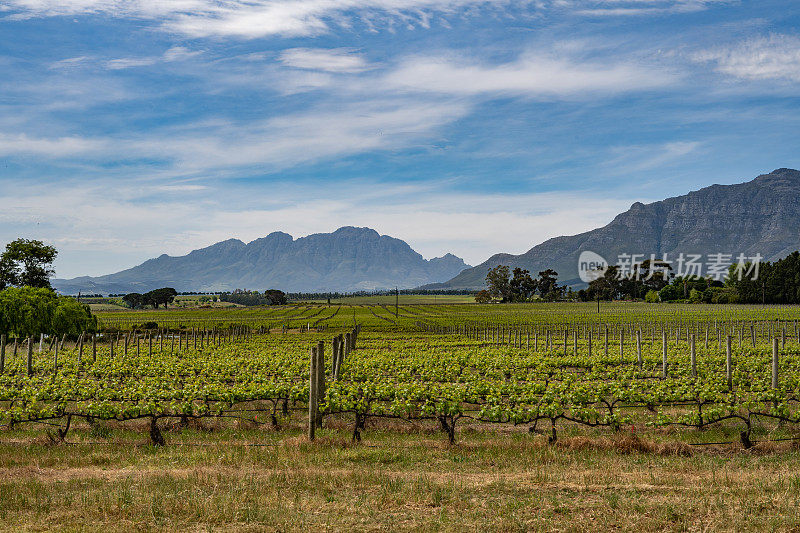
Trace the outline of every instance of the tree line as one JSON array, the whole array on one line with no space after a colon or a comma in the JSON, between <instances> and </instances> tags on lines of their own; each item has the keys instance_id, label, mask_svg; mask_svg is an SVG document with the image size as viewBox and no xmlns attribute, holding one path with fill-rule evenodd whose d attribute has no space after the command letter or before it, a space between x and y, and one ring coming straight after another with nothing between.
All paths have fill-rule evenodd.
<instances>
[{"instance_id":1,"label":"tree line","mask_svg":"<svg viewBox=\"0 0 800 533\"><path fill-rule=\"evenodd\" d=\"M521 302L528 301L538 296L546 300L578 300L583 301L606 300L644 300L648 302L666 302L683 301L691 303L800 304L800 251L796 251L777 261L728 265L727 275L722 280L711 277L689 276L675 276L668 262L647 260L628 268L625 275L621 275L622 269L619 265L610 265L600 277L590 282L587 288L576 291L556 285L557 273L550 269L540 272L539 277L534 279L527 270L516 268L511 272L508 266L500 265L490 270L486 278L487 288L476 294L476 302L488 302L494 300L505 302Z\"/></svg>"},{"instance_id":2,"label":"tree line","mask_svg":"<svg viewBox=\"0 0 800 533\"><path fill-rule=\"evenodd\" d=\"M487 289L478 292L475 296L476 303L487 303L494 300L499 300L503 303L512 302L524 302L529 301L537 295L547 301L553 301L563 299L567 293L566 287L559 286L557 282L558 273L550 268L539 273L537 278L533 278L528 270L517 267L511 271L508 265L499 265L489 270L486 279Z\"/></svg>"},{"instance_id":3,"label":"tree line","mask_svg":"<svg viewBox=\"0 0 800 533\"><path fill-rule=\"evenodd\" d=\"M220 301L225 302L233 303L246 306L276 305L285 305L287 302L287 297L284 292L276 289L270 289L263 292L255 291L239 290L229 293L221 293L219 296Z\"/></svg>"}]
</instances>

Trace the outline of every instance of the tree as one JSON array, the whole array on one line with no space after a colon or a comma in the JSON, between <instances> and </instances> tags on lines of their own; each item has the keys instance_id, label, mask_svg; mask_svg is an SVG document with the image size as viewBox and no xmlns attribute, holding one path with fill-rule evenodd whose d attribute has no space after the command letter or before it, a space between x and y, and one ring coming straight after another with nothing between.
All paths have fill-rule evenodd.
<instances>
[{"instance_id":1,"label":"tree","mask_svg":"<svg viewBox=\"0 0 800 533\"><path fill-rule=\"evenodd\" d=\"M97 319L92 315L88 305L82 304L73 298L61 296L46 288L20 287L11 287L0 292L0 333L21 337L36 336L42 333L48 334L77 336L82 332L94 332L97 327Z\"/></svg>"},{"instance_id":2,"label":"tree","mask_svg":"<svg viewBox=\"0 0 800 533\"><path fill-rule=\"evenodd\" d=\"M596 299L611 300L619 298L622 293L622 280L619 278L617 266L609 266L602 276L590 282L587 292L588 299L592 300Z\"/></svg>"},{"instance_id":3,"label":"tree","mask_svg":"<svg viewBox=\"0 0 800 533\"><path fill-rule=\"evenodd\" d=\"M141 307L144 303L144 296L139 293L129 293L122 297L122 299L131 309L135 309Z\"/></svg>"},{"instance_id":4,"label":"tree","mask_svg":"<svg viewBox=\"0 0 800 533\"><path fill-rule=\"evenodd\" d=\"M488 303L492 301L492 297L491 293L487 290L482 290L475 294L475 299L476 303Z\"/></svg>"},{"instance_id":5,"label":"tree","mask_svg":"<svg viewBox=\"0 0 800 533\"><path fill-rule=\"evenodd\" d=\"M557 286L557 279L558 273L551 269L547 269L547 270L539 272L539 278L537 284L539 292L544 299L552 301L558 299L563 296L564 288Z\"/></svg>"},{"instance_id":6,"label":"tree","mask_svg":"<svg viewBox=\"0 0 800 533\"><path fill-rule=\"evenodd\" d=\"M0 257L0 289L10 286L26 286L38 288L50 288L50 277L55 273L51 266L57 255L56 249L37 240L18 239L6 245L6 249Z\"/></svg>"},{"instance_id":7,"label":"tree","mask_svg":"<svg viewBox=\"0 0 800 533\"><path fill-rule=\"evenodd\" d=\"M511 289L509 271L509 267L505 265L499 265L494 268L490 269L486 277L487 289L493 298L499 299L503 302L508 302L511 298Z\"/></svg>"},{"instance_id":8,"label":"tree","mask_svg":"<svg viewBox=\"0 0 800 533\"><path fill-rule=\"evenodd\" d=\"M160 304L164 304L165 308L168 307L168 304L173 302L178 293L174 288L161 288L159 289L153 290L143 295L143 300L145 305L151 305L157 309Z\"/></svg>"},{"instance_id":9,"label":"tree","mask_svg":"<svg viewBox=\"0 0 800 533\"><path fill-rule=\"evenodd\" d=\"M286 295L283 291L275 289L270 289L265 291L264 295L268 302L267 305L284 305L287 303L287 299Z\"/></svg>"},{"instance_id":10,"label":"tree","mask_svg":"<svg viewBox=\"0 0 800 533\"><path fill-rule=\"evenodd\" d=\"M509 283L510 295L510 300L516 302L522 302L527 301L535 294L537 287L537 282L530 276L530 272L526 269L522 269L518 267L513 269L513 276Z\"/></svg>"}]
</instances>

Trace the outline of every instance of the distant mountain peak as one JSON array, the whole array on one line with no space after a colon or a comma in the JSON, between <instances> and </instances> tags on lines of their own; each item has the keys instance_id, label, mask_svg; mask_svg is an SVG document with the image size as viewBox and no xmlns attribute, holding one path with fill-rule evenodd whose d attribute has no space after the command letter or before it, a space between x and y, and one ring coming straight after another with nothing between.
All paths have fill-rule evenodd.
<instances>
[{"instance_id":1,"label":"distant mountain peak","mask_svg":"<svg viewBox=\"0 0 800 533\"><path fill-rule=\"evenodd\" d=\"M468 266L453 254L427 261L403 240L381 235L371 228L345 226L331 233L319 233L295 239L287 233L276 231L246 244L237 239L229 239L175 258L165 254L124 271L94 278L84 277L68 280L53 279L53 287L64 293L90 292L99 293L145 292L154 288L170 286L180 291L221 291L242 288L257 289L278 288L292 292L341 292L399 287L409 288L449 279Z\"/></svg>"}]
</instances>

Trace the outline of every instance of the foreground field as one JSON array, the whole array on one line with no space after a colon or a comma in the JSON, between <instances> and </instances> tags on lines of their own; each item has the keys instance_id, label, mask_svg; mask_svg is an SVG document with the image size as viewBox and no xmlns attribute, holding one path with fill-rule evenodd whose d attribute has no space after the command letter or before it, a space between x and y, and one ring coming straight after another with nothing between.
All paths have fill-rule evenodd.
<instances>
[{"instance_id":1,"label":"foreground field","mask_svg":"<svg viewBox=\"0 0 800 533\"><path fill-rule=\"evenodd\" d=\"M160 531L345 531L609 531L788 531L800 528L800 453L790 445L757 446L749 451L723 446L698 450L675 445L677 435L642 441L627 435L591 438L566 436L556 445L549 445L543 436L470 429L451 447L428 426L414 429L370 428L369 444L351 445L347 430L324 429L315 443L307 443L300 427L279 432L237 428L186 429L169 433L170 446L156 448L144 444L141 433L114 429L76 430L69 445L47 445L26 432L4 434L0 449L0 529L39 531L62 530L101 531L155 530Z\"/></svg>"}]
</instances>

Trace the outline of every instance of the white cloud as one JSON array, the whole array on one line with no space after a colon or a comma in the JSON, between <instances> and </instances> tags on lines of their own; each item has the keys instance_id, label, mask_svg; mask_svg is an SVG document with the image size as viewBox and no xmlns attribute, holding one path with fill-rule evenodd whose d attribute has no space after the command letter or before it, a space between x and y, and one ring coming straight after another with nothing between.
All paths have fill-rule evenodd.
<instances>
[{"instance_id":1,"label":"white cloud","mask_svg":"<svg viewBox=\"0 0 800 533\"><path fill-rule=\"evenodd\" d=\"M761 37L748 40L729 47L723 47L704 51L694 54L693 59L698 62L716 64L716 71L740 78L752 80L764 80L768 79L785 80L796 82L800 81L800 38L792 35L773 34L767 37Z\"/></svg>"},{"instance_id":2,"label":"white cloud","mask_svg":"<svg viewBox=\"0 0 800 533\"><path fill-rule=\"evenodd\" d=\"M617 174L623 174L640 172L648 170L664 168L682 161L687 157L696 155L703 147L703 143L695 141L676 141L653 145L641 145L618 147L612 148L612 152L617 156L604 163L605 168L611 168Z\"/></svg>"},{"instance_id":3,"label":"white cloud","mask_svg":"<svg viewBox=\"0 0 800 533\"><path fill-rule=\"evenodd\" d=\"M309 48L294 48L285 50L280 54L279 59L284 65L299 69L318 70L337 73L359 73L371 68L363 56L348 48L327 49Z\"/></svg>"},{"instance_id":4,"label":"white cloud","mask_svg":"<svg viewBox=\"0 0 800 533\"><path fill-rule=\"evenodd\" d=\"M105 63L106 68L113 70L117 70L154 65L158 60L152 57L142 57L140 58L123 58L110 60Z\"/></svg>"},{"instance_id":5,"label":"white cloud","mask_svg":"<svg viewBox=\"0 0 800 533\"><path fill-rule=\"evenodd\" d=\"M92 153L101 154L107 147L107 143L102 140L89 139L75 136L46 138L32 137L25 134L5 134L0 131L0 156L19 155L56 158L90 154Z\"/></svg>"},{"instance_id":6,"label":"white cloud","mask_svg":"<svg viewBox=\"0 0 800 533\"><path fill-rule=\"evenodd\" d=\"M565 57L548 56L537 54L528 54L513 62L497 65L484 65L464 58L436 57L420 57L407 60L396 70L386 76L385 83L398 88L453 94L472 95L491 93L542 95L567 95L583 93L615 93L659 87L672 83L678 79L676 75L663 70L637 65L631 62L621 63L578 61Z\"/></svg>"},{"instance_id":7,"label":"white cloud","mask_svg":"<svg viewBox=\"0 0 800 533\"><path fill-rule=\"evenodd\" d=\"M599 17L609 17L632 16L655 15L671 13L689 13L708 9L711 5L731 3L733 0L597 0L585 2L573 2L571 3L586 6L576 10L576 14Z\"/></svg>"},{"instance_id":8,"label":"white cloud","mask_svg":"<svg viewBox=\"0 0 800 533\"><path fill-rule=\"evenodd\" d=\"M399 22L407 26L429 27L434 16L461 16L475 9L487 9L501 12L509 8L526 9L536 13L549 8L570 10L591 14L604 13L617 15L704 10L708 5L728 0L525 0L222 0L174 0L164 1L142 0L6 0L4 7L12 12L11 18L23 18L49 16L72 16L86 14L101 14L118 17L133 17L159 21L166 31L193 37L224 37L257 38L275 35L282 36L305 36L316 35L330 31L331 26L350 26L355 19L361 21L371 28L381 25L391 25ZM639 7L643 2L651 7Z\"/></svg>"},{"instance_id":9,"label":"white cloud","mask_svg":"<svg viewBox=\"0 0 800 533\"><path fill-rule=\"evenodd\" d=\"M244 125L226 123L202 124L138 137L92 138L70 137L52 138L0 133L0 154L60 158L89 157L104 161L141 158L162 160L185 172L259 165L269 171L324 159L375 151L401 149L425 141L441 127L466 114L469 107L463 103L392 99L344 105L334 111L318 109L307 112L282 116Z\"/></svg>"}]
</instances>

